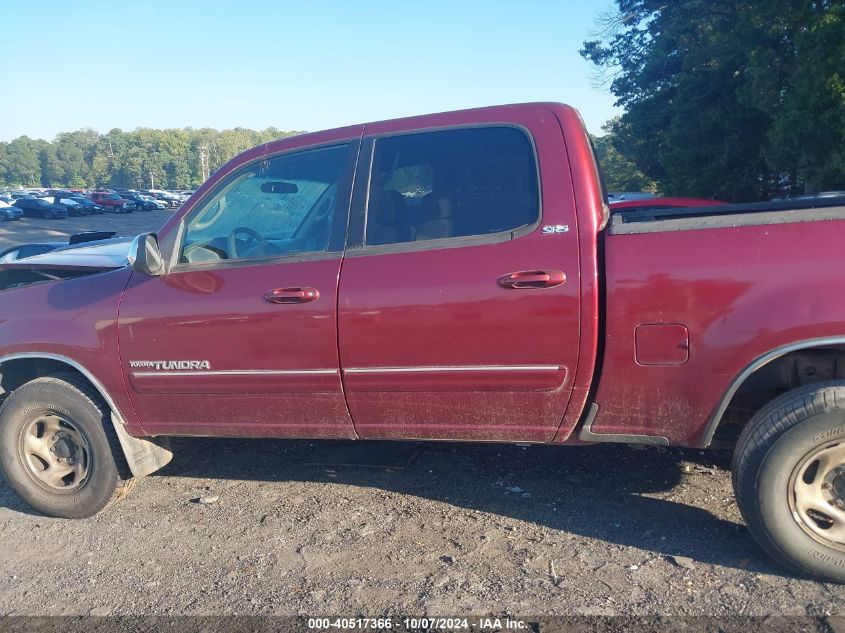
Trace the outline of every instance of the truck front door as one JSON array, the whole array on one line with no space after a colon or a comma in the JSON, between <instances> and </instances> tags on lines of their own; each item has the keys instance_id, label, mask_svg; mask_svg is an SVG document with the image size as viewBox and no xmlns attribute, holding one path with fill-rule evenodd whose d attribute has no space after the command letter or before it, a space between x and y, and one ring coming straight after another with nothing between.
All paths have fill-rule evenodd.
<instances>
[{"instance_id":1,"label":"truck front door","mask_svg":"<svg viewBox=\"0 0 845 633\"><path fill-rule=\"evenodd\" d=\"M561 422L571 393L579 346L579 261L574 199L561 129L553 115L541 110L519 116L507 124L476 119L437 120L446 129L402 130L396 122L367 126L361 155L370 157L369 177L356 181L356 191L349 245L340 281L339 348L348 404L359 437L550 441ZM367 173L363 159L358 173Z\"/></svg>"},{"instance_id":2,"label":"truck front door","mask_svg":"<svg viewBox=\"0 0 845 633\"><path fill-rule=\"evenodd\" d=\"M119 310L119 342L129 391L143 430L151 434L312 437L352 437L354 433L342 393L337 350L337 289L358 143L357 139L316 148L295 150L278 155L264 156L233 170L221 180L184 217L175 246L175 261L168 273L158 277L132 276Z\"/></svg>"}]
</instances>

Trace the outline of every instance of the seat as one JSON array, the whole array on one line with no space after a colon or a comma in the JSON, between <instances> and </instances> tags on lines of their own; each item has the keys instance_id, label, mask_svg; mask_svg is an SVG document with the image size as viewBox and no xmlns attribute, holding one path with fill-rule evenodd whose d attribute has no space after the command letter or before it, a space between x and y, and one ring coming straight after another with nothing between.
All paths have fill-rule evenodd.
<instances>
[{"instance_id":1,"label":"seat","mask_svg":"<svg viewBox=\"0 0 845 633\"><path fill-rule=\"evenodd\" d=\"M447 238L455 235L453 217L453 203L448 195L435 192L431 192L422 199L421 206L421 214L424 221L417 227L416 236L416 241Z\"/></svg>"},{"instance_id":2,"label":"seat","mask_svg":"<svg viewBox=\"0 0 845 633\"><path fill-rule=\"evenodd\" d=\"M400 220L405 216L406 201L400 192L393 190L379 190L369 205L371 212L368 222L367 233L367 245L383 245L413 241L414 231L412 226Z\"/></svg>"}]
</instances>

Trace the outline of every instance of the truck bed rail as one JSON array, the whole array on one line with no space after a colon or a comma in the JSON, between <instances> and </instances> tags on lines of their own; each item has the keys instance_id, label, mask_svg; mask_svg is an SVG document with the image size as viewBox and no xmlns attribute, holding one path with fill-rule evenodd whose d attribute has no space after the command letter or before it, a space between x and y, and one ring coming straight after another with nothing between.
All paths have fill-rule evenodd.
<instances>
[{"instance_id":1,"label":"truck bed rail","mask_svg":"<svg viewBox=\"0 0 845 633\"><path fill-rule=\"evenodd\" d=\"M788 200L701 207L681 207L659 208L626 212L622 210L612 213L609 229L612 234L623 234L701 229L764 224L777 224L797 222L845 219L845 197L830 197L804 200Z\"/></svg>"}]
</instances>

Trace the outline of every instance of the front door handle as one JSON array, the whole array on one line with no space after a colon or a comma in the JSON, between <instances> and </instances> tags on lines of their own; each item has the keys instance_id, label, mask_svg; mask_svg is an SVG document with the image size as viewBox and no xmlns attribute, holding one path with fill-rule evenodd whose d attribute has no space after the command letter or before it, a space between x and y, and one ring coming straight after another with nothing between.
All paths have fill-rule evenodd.
<instances>
[{"instance_id":1,"label":"front door handle","mask_svg":"<svg viewBox=\"0 0 845 633\"><path fill-rule=\"evenodd\" d=\"M282 304L305 303L317 300L320 295L319 291L315 288L311 287L286 287L284 288L277 288L270 291L264 295L265 300L272 303Z\"/></svg>"},{"instance_id":2,"label":"front door handle","mask_svg":"<svg viewBox=\"0 0 845 633\"><path fill-rule=\"evenodd\" d=\"M533 270L529 271L520 271L511 273L504 275L498 279L499 285L505 288L512 289L526 289L549 288L561 285L566 282L566 275L563 271L552 270L548 271Z\"/></svg>"}]
</instances>

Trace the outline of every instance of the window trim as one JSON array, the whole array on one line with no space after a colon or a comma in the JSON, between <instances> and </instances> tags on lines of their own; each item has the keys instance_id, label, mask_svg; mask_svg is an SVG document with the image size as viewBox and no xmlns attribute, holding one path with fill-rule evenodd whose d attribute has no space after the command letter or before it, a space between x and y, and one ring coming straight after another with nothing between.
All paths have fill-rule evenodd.
<instances>
[{"instance_id":1,"label":"window trim","mask_svg":"<svg viewBox=\"0 0 845 633\"><path fill-rule=\"evenodd\" d=\"M340 258L343 253L351 207L353 183L361 145L360 138L353 138L329 141L319 144L299 147L263 155L243 164L237 166L205 193L179 221L174 244L166 274L261 265L271 265L277 263L293 263L326 259ZM346 146L347 153L338 183L338 205L329 233L329 242L326 250L295 253L258 258L223 260L208 262L188 263L179 261L184 243L187 224L193 217L205 209L204 204L226 187L245 170L265 161L306 152L342 146Z\"/></svg>"},{"instance_id":2,"label":"window trim","mask_svg":"<svg viewBox=\"0 0 845 633\"><path fill-rule=\"evenodd\" d=\"M472 124L462 124L403 130L364 137L363 142L371 144L368 156L364 157L366 164L358 167L359 171L366 178L356 179L356 189L360 187L364 188L363 195L357 195L351 211L352 217L362 220L357 222L350 221L350 231L347 243L346 256L350 257L423 251L502 243L523 237L533 232L541 225L543 218L543 184L539 156L534 138L529 129L524 125L512 122L485 122ZM490 234L449 237L429 240L379 245L366 245L366 233L369 210L370 195L373 182L373 169L378 141L382 139L431 133L488 128L509 128L521 131L528 141L531 149L535 168L538 198L538 216L534 223Z\"/></svg>"}]
</instances>

